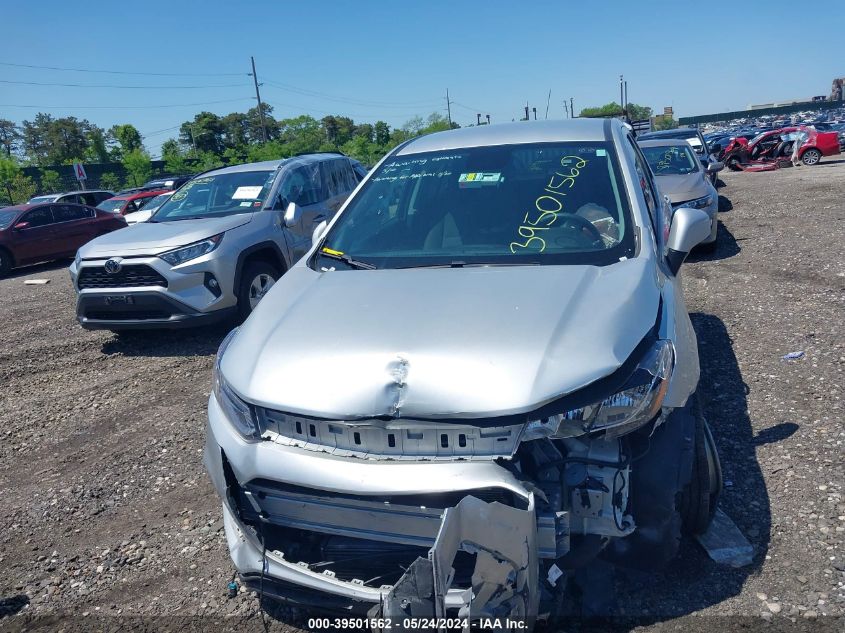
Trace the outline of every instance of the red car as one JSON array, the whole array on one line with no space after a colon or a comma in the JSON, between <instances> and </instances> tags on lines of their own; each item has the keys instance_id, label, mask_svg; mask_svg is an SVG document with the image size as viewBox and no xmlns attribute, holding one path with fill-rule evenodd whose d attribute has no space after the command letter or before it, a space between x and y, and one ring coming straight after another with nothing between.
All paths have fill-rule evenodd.
<instances>
[{"instance_id":1,"label":"red car","mask_svg":"<svg viewBox=\"0 0 845 633\"><path fill-rule=\"evenodd\" d=\"M165 193L170 191L170 189L155 189L157 190L141 191L121 194L120 192L114 197L104 200L97 205L97 209L122 215L126 215L141 210L145 204L161 193Z\"/></svg>"},{"instance_id":2,"label":"red car","mask_svg":"<svg viewBox=\"0 0 845 633\"><path fill-rule=\"evenodd\" d=\"M121 216L86 205L63 203L49 204L24 204L0 209L0 276L15 267L74 256L78 248L95 237L127 226L126 220Z\"/></svg>"},{"instance_id":3,"label":"red car","mask_svg":"<svg viewBox=\"0 0 845 633\"><path fill-rule=\"evenodd\" d=\"M811 127L787 127L762 133L750 140L741 137L733 139L726 148L723 160L728 167L734 171L742 169L741 165L756 161L776 161L783 158L789 159L791 155L791 142L785 142L780 139L782 135L801 130L806 131L809 136L807 140L799 149L798 157L806 165L813 165L819 162L822 157L840 154L838 135L834 132L820 132Z\"/></svg>"}]
</instances>

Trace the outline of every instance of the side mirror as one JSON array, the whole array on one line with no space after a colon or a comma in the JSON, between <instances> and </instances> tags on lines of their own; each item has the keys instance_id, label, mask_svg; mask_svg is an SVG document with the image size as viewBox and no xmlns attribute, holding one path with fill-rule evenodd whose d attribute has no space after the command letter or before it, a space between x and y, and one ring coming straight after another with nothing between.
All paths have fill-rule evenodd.
<instances>
[{"instance_id":1,"label":"side mirror","mask_svg":"<svg viewBox=\"0 0 845 633\"><path fill-rule=\"evenodd\" d=\"M312 245L316 243L321 238L325 231L327 227L327 221L324 220L318 224L314 229L312 236Z\"/></svg>"},{"instance_id":2,"label":"side mirror","mask_svg":"<svg viewBox=\"0 0 845 633\"><path fill-rule=\"evenodd\" d=\"M711 146L710 147L710 152L713 154L718 154L722 149L722 145L718 143Z\"/></svg>"},{"instance_id":3,"label":"side mirror","mask_svg":"<svg viewBox=\"0 0 845 633\"><path fill-rule=\"evenodd\" d=\"M284 216L284 222L286 227L291 227L295 225L299 222L301 215L301 208L293 202L290 202L287 207Z\"/></svg>"},{"instance_id":4,"label":"side mirror","mask_svg":"<svg viewBox=\"0 0 845 633\"><path fill-rule=\"evenodd\" d=\"M711 227L711 219L704 210L682 207L675 211L672 219L669 236L667 242L667 261L669 268L673 274L677 274L682 264L693 248L699 244L710 235Z\"/></svg>"},{"instance_id":5,"label":"side mirror","mask_svg":"<svg viewBox=\"0 0 845 633\"><path fill-rule=\"evenodd\" d=\"M709 173L715 173L721 171L724 167L724 163L717 161L711 161L706 168Z\"/></svg>"},{"instance_id":6,"label":"side mirror","mask_svg":"<svg viewBox=\"0 0 845 633\"><path fill-rule=\"evenodd\" d=\"M14 230L21 230L25 229L29 227L29 222L24 221L18 223L13 226Z\"/></svg>"}]
</instances>

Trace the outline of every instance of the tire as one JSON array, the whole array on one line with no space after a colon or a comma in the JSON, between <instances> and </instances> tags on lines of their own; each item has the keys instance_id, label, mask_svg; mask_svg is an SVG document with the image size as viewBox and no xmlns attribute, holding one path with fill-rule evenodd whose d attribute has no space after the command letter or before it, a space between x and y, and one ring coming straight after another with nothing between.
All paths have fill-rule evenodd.
<instances>
[{"instance_id":1,"label":"tire","mask_svg":"<svg viewBox=\"0 0 845 633\"><path fill-rule=\"evenodd\" d=\"M740 162L739 158L735 157L730 157L727 162L727 167L732 171L741 171Z\"/></svg>"},{"instance_id":2,"label":"tire","mask_svg":"<svg viewBox=\"0 0 845 633\"><path fill-rule=\"evenodd\" d=\"M9 253L0 247L0 276L4 276L6 274L11 270L13 263L12 259Z\"/></svg>"},{"instance_id":3,"label":"tire","mask_svg":"<svg viewBox=\"0 0 845 633\"><path fill-rule=\"evenodd\" d=\"M690 535L700 534L706 531L715 513L722 484L721 467L713 438L702 411L700 402L697 397L694 405L695 417L695 437L694 456L691 481L683 488L678 501L678 509L681 516L683 533Z\"/></svg>"},{"instance_id":4,"label":"tire","mask_svg":"<svg viewBox=\"0 0 845 633\"><path fill-rule=\"evenodd\" d=\"M814 148L810 148L804 152L801 158L802 163L807 166L811 166L817 164L821 159L822 155L820 151Z\"/></svg>"},{"instance_id":5,"label":"tire","mask_svg":"<svg viewBox=\"0 0 845 633\"><path fill-rule=\"evenodd\" d=\"M279 270L271 263L264 261L255 261L247 264L242 273L237 298L238 311L242 320L246 319L251 313L264 295L281 276Z\"/></svg>"}]
</instances>

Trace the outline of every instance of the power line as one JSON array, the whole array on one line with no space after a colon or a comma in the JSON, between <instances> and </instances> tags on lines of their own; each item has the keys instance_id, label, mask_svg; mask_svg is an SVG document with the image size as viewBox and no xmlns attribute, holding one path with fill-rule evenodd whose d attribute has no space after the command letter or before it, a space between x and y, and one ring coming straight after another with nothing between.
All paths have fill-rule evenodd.
<instances>
[{"instance_id":1,"label":"power line","mask_svg":"<svg viewBox=\"0 0 845 633\"><path fill-rule=\"evenodd\" d=\"M6 62L0 62L0 65L4 66L35 69L63 71L106 74L123 75L148 76L201 77L236 76L243 76L245 73L178 73L156 72L118 71L75 68L22 64Z\"/></svg>"},{"instance_id":2,"label":"power line","mask_svg":"<svg viewBox=\"0 0 845 633\"><path fill-rule=\"evenodd\" d=\"M431 101L417 102L387 103L353 99L335 96L300 88L270 80L265 79L263 83L270 87L304 96L313 97L343 103L368 107L403 108L428 107L439 106L439 103Z\"/></svg>"},{"instance_id":3,"label":"power line","mask_svg":"<svg viewBox=\"0 0 845 633\"><path fill-rule=\"evenodd\" d=\"M0 107L42 109L144 109L154 109L184 107L194 107L236 102L251 101L253 98L245 97L240 98L228 99L204 102L173 104L141 105L118 105L114 106L94 105L78 105L74 106L62 105L42 105L20 104L0 104Z\"/></svg>"},{"instance_id":4,"label":"power line","mask_svg":"<svg viewBox=\"0 0 845 633\"><path fill-rule=\"evenodd\" d=\"M127 89L195 89L218 88L243 87L249 86L249 84L224 84L202 85L169 86L165 85L126 85L104 84L76 84L66 83L36 82L13 80L0 80L0 83L9 84L15 84L45 86L72 87L85 88L104 88Z\"/></svg>"}]
</instances>

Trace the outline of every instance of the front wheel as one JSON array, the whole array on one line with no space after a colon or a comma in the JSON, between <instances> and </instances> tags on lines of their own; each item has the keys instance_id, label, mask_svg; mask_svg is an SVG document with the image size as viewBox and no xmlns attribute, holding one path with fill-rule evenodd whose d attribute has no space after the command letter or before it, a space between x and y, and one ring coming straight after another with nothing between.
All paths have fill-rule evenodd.
<instances>
[{"instance_id":1,"label":"front wheel","mask_svg":"<svg viewBox=\"0 0 845 633\"><path fill-rule=\"evenodd\" d=\"M694 404L695 426L695 441L691 480L682 490L678 505L682 523L682 531L687 534L700 534L706 531L715 513L722 486L722 475L721 466L716 446L697 397Z\"/></svg>"},{"instance_id":2,"label":"front wheel","mask_svg":"<svg viewBox=\"0 0 845 633\"><path fill-rule=\"evenodd\" d=\"M272 264L265 262L252 262L247 265L243 272L238 293L238 310L242 319L246 319L257 306L260 301L280 277L280 273Z\"/></svg>"},{"instance_id":3,"label":"front wheel","mask_svg":"<svg viewBox=\"0 0 845 633\"><path fill-rule=\"evenodd\" d=\"M801 159L804 165L809 166L817 164L820 160L822 156L820 151L812 148L805 151Z\"/></svg>"}]
</instances>

